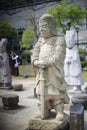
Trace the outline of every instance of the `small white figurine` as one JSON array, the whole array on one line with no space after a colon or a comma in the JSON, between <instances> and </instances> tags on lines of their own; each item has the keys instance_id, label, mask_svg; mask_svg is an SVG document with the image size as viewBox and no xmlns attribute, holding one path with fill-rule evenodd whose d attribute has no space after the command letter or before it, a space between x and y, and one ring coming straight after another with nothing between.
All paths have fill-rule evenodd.
<instances>
[{"instance_id":1,"label":"small white figurine","mask_svg":"<svg viewBox=\"0 0 87 130\"><path fill-rule=\"evenodd\" d=\"M71 31L66 31L65 39L66 41L66 47L67 45L66 50L66 57L64 62L64 66L65 80L69 86L71 86L69 91L80 92L82 92L81 87L81 86L83 83L82 74L82 70L80 61L79 54L77 47L75 44L75 31L73 30L69 30Z\"/></svg>"}]
</instances>

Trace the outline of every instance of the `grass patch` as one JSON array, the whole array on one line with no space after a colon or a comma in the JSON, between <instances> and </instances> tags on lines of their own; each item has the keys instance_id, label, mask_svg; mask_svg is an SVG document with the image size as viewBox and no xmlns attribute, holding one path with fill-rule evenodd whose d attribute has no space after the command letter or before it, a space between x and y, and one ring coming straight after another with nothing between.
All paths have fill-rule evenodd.
<instances>
[{"instance_id":1,"label":"grass patch","mask_svg":"<svg viewBox=\"0 0 87 130\"><path fill-rule=\"evenodd\" d=\"M82 71L82 74L84 82L87 82L87 71Z\"/></svg>"}]
</instances>

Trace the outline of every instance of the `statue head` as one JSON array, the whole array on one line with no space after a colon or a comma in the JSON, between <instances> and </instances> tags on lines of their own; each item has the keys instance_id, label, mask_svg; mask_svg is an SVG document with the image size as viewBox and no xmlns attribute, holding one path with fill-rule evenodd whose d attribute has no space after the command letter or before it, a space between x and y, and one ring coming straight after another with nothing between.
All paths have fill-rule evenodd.
<instances>
[{"instance_id":1,"label":"statue head","mask_svg":"<svg viewBox=\"0 0 87 130\"><path fill-rule=\"evenodd\" d=\"M6 38L2 38L0 42L0 53L6 52L7 39Z\"/></svg>"},{"instance_id":2,"label":"statue head","mask_svg":"<svg viewBox=\"0 0 87 130\"><path fill-rule=\"evenodd\" d=\"M66 41L66 45L68 49L69 47L69 49L73 47L75 44L75 31L73 30L68 30L70 31L66 31L65 39Z\"/></svg>"},{"instance_id":3,"label":"statue head","mask_svg":"<svg viewBox=\"0 0 87 130\"><path fill-rule=\"evenodd\" d=\"M52 15L48 14L44 14L44 15L40 17L39 24L39 29L40 33L43 38L48 38L54 35L57 35L56 27L56 23L55 19Z\"/></svg>"}]
</instances>

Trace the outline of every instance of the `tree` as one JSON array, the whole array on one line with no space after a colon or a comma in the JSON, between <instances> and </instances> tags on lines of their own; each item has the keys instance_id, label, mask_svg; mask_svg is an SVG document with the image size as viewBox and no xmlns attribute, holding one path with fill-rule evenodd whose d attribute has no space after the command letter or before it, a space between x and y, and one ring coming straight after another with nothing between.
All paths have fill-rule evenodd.
<instances>
[{"instance_id":1,"label":"tree","mask_svg":"<svg viewBox=\"0 0 87 130\"><path fill-rule=\"evenodd\" d=\"M67 1L66 3L66 0L62 0L64 1L60 2L60 5L54 5L53 8L49 9L48 12L48 13L53 15L55 17L57 25L57 27L62 29L62 30L64 34L66 30L70 29L71 26L74 27L77 25L82 25L83 23L82 19L86 17L87 11L87 10L81 8L79 4L73 4L69 5Z\"/></svg>"},{"instance_id":2,"label":"tree","mask_svg":"<svg viewBox=\"0 0 87 130\"><path fill-rule=\"evenodd\" d=\"M16 43L17 37L17 33L15 29L10 23L6 22L0 22L0 39L3 38L8 38L7 49L9 51L14 47L17 42Z\"/></svg>"},{"instance_id":3,"label":"tree","mask_svg":"<svg viewBox=\"0 0 87 130\"><path fill-rule=\"evenodd\" d=\"M36 38L35 35L34 31L31 29L27 29L23 32L22 36L21 47L22 51L21 49L22 53L21 51L22 60L22 64L26 64L30 62L31 50L30 50L32 46L32 45L34 42Z\"/></svg>"},{"instance_id":4,"label":"tree","mask_svg":"<svg viewBox=\"0 0 87 130\"><path fill-rule=\"evenodd\" d=\"M24 49L22 48L26 49L29 49L34 41L35 41L35 34L33 30L32 29L28 29L24 31L22 37L21 48Z\"/></svg>"},{"instance_id":5,"label":"tree","mask_svg":"<svg viewBox=\"0 0 87 130\"><path fill-rule=\"evenodd\" d=\"M13 26L9 23L7 22L0 22L0 38L9 38L13 35L16 35L17 33Z\"/></svg>"}]
</instances>

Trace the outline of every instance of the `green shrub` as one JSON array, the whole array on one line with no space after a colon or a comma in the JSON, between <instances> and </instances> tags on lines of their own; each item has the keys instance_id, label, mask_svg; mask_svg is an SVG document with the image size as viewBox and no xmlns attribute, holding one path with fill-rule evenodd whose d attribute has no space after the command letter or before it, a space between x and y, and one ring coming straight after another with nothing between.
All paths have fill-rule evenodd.
<instances>
[{"instance_id":1,"label":"green shrub","mask_svg":"<svg viewBox=\"0 0 87 130\"><path fill-rule=\"evenodd\" d=\"M15 29L10 23L6 22L0 22L0 39L3 38L7 38L8 40L7 46L7 50L8 52L14 48L14 46L16 46L18 44L17 39L17 31Z\"/></svg>"},{"instance_id":2,"label":"green shrub","mask_svg":"<svg viewBox=\"0 0 87 130\"><path fill-rule=\"evenodd\" d=\"M87 51L85 49L79 48L80 59L81 61L82 68L86 67L87 65L87 61L85 60L85 56L87 53Z\"/></svg>"},{"instance_id":3,"label":"green shrub","mask_svg":"<svg viewBox=\"0 0 87 130\"><path fill-rule=\"evenodd\" d=\"M87 61L83 61L82 63L81 61L82 68L83 68L87 66Z\"/></svg>"},{"instance_id":4,"label":"green shrub","mask_svg":"<svg viewBox=\"0 0 87 130\"><path fill-rule=\"evenodd\" d=\"M7 22L0 22L0 38L11 38L13 34L14 35L17 35L17 33L13 26L9 23Z\"/></svg>"},{"instance_id":5,"label":"green shrub","mask_svg":"<svg viewBox=\"0 0 87 130\"><path fill-rule=\"evenodd\" d=\"M21 57L22 55L22 64L27 64L32 60L30 58L32 53L31 52L30 50L25 50L23 51Z\"/></svg>"},{"instance_id":6,"label":"green shrub","mask_svg":"<svg viewBox=\"0 0 87 130\"><path fill-rule=\"evenodd\" d=\"M29 49L31 46L31 45L35 40L35 34L33 30L32 29L28 29L24 31L22 37L21 48Z\"/></svg>"}]
</instances>

